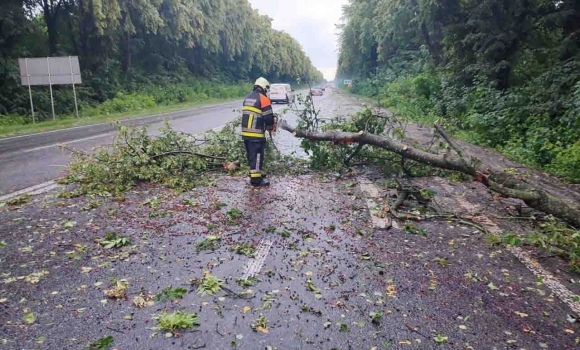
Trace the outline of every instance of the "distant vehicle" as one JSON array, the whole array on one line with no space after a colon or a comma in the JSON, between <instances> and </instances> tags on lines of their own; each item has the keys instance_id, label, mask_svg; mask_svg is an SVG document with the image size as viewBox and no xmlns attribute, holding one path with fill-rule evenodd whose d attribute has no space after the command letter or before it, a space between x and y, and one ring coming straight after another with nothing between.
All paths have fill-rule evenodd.
<instances>
[{"instance_id":1,"label":"distant vehicle","mask_svg":"<svg viewBox=\"0 0 580 350\"><path fill-rule=\"evenodd\" d=\"M270 98L273 103L284 103L288 104L295 101L295 93L290 84L272 84L270 90Z\"/></svg>"},{"instance_id":2,"label":"distant vehicle","mask_svg":"<svg viewBox=\"0 0 580 350\"><path fill-rule=\"evenodd\" d=\"M311 89L311 96L323 96L323 94L324 94L322 89L318 87L316 87Z\"/></svg>"}]
</instances>

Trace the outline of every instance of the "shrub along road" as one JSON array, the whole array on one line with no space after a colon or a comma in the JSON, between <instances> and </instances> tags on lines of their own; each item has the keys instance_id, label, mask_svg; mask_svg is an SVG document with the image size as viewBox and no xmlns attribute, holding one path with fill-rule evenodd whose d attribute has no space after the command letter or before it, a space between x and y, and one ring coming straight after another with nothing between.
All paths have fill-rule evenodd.
<instances>
[{"instance_id":1,"label":"shrub along road","mask_svg":"<svg viewBox=\"0 0 580 350\"><path fill-rule=\"evenodd\" d=\"M125 201L99 201L88 196L62 200L53 193L35 197L30 203L0 207L0 325L0 343L9 349L82 349L92 344L96 350L111 342L116 349L453 349L574 349L579 345L580 329L574 312L501 244L470 226L444 220L414 223L402 221L388 230L374 227L358 178L346 176L337 182L324 173L289 177L272 177L273 187L259 190L249 188L245 177L219 177L211 184L183 193L143 183L125 195ZM489 195L483 186L433 177L415 180L414 184L434 193L434 199L444 210L498 217L505 216L510 204ZM578 276L569 274L563 261L549 256L547 268L576 294L580 292ZM330 95L318 100L326 115L334 114L340 106L354 110L360 107L354 99ZM377 205L384 208L392 190L382 175L369 171L365 176L373 181L378 193ZM496 225L501 231L524 232L530 228L517 221L501 220ZM286 133L276 139L290 153L299 143Z\"/></svg>"}]
</instances>

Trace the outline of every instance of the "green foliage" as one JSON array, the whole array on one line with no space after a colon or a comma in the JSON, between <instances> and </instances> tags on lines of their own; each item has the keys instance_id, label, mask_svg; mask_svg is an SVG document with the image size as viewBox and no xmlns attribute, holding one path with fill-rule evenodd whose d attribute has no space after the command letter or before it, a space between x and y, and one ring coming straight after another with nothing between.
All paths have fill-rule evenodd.
<instances>
[{"instance_id":1,"label":"green foliage","mask_svg":"<svg viewBox=\"0 0 580 350\"><path fill-rule=\"evenodd\" d=\"M253 276L251 276L246 279L236 279L236 283L241 286L244 287L254 286L258 281L259 283L259 279L258 279Z\"/></svg>"},{"instance_id":2,"label":"green foliage","mask_svg":"<svg viewBox=\"0 0 580 350\"><path fill-rule=\"evenodd\" d=\"M172 289L171 285L162 290L160 293L156 294L154 300L158 301L162 301L180 299L187 293L187 290L183 288L178 288Z\"/></svg>"},{"instance_id":3,"label":"green foliage","mask_svg":"<svg viewBox=\"0 0 580 350\"><path fill-rule=\"evenodd\" d=\"M414 223L410 222L406 222L403 226L403 231L410 234L417 235L425 237L428 236L428 230L418 228Z\"/></svg>"},{"instance_id":4,"label":"green foliage","mask_svg":"<svg viewBox=\"0 0 580 350\"><path fill-rule=\"evenodd\" d=\"M114 340L112 336L108 336L99 339L91 343L86 349L87 350L106 350L110 348L113 344Z\"/></svg>"},{"instance_id":5,"label":"green foliage","mask_svg":"<svg viewBox=\"0 0 580 350\"><path fill-rule=\"evenodd\" d=\"M223 285L224 281L206 272L199 282L198 285L197 293L202 296L209 295L213 295L217 293L222 290L221 286Z\"/></svg>"},{"instance_id":6,"label":"green foliage","mask_svg":"<svg viewBox=\"0 0 580 350\"><path fill-rule=\"evenodd\" d=\"M233 208L227 212L226 215L227 220L230 225L234 225L235 224L244 216L242 211L236 208Z\"/></svg>"},{"instance_id":7,"label":"green foliage","mask_svg":"<svg viewBox=\"0 0 580 350\"><path fill-rule=\"evenodd\" d=\"M268 331L268 322L265 316L261 314L260 315L255 321L254 321L250 324L251 328L256 332L261 331L259 332L267 333Z\"/></svg>"},{"instance_id":8,"label":"green foliage","mask_svg":"<svg viewBox=\"0 0 580 350\"><path fill-rule=\"evenodd\" d=\"M380 312L371 312L369 313L371 320L371 322L375 324L379 324L382 318L383 314Z\"/></svg>"},{"instance_id":9,"label":"green foliage","mask_svg":"<svg viewBox=\"0 0 580 350\"><path fill-rule=\"evenodd\" d=\"M256 249L254 245L252 243L248 243L244 242L246 243L241 243L237 244L230 248L234 251L238 254L243 255L250 256L250 257L254 255Z\"/></svg>"},{"instance_id":10,"label":"green foliage","mask_svg":"<svg viewBox=\"0 0 580 350\"><path fill-rule=\"evenodd\" d=\"M518 162L550 171L572 182L579 182L580 102L580 42L575 39L580 29L580 6L577 1L567 0L561 2L516 0L508 2L497 0L478 1L474 0L458 1L351 0L344 9L345 23L342 27L338 76L355 80L352 92L371 97L394 112L429 124L438 119L445 121L446 127L473 142L497 149Z\"/></svg>"},{"instance_id":11,"label":"green foliage","mask_svg":"<svg viewBox=\"0 0 580 350\"><path fill-rule=\"evenodd\" d=\"M175 131L167 124L160 130L161 134L155 137L149 135L146 128L138 128L115 123L118 133L112 145L98 149L92 153L73 152L73 158L69 166L69 173L65 181L77 185L74 191L66 192L75 196L86 194L115 197L124 191L131 189L139 182L147 182L158 183L179 190L190 189L201 183L206 183L210 178L204 174L224 168L224 164L240 164L240 173L244 174L247 169L247 161L245 147L239 135L241 118L229 123L218 132L211 131L202 136L196 136ZM280 173L289 171L297 162L272 150L272 145L268 141L266 149L270 155L265 170L271 173ZM242 212L233 208L227 216L229 222L233 223L241 218ZM142 204L154 208L160 207L159 199L151 198ZM195 141L204 140L203 145Z\"/></svg>"},{"instance_id":12,"label":"green foliage","mask_svg":"<svg viewBox=\"0 0 580 350\"><path fill-rule=\"evenodd\" d=\"M182 311L176 311L169 314L165 310L162 314L154 315L153 319L157 321L156 329L165 331L170 332L175 334L179 331L199 326L200 325L197 313L190 313Z\"/></svg>"},{"instance_id":13,"label":"green foliage","mask_svg":"<svg viewBox=\"0 0 580 350\"><path fill-rule=\"evenodd\" d=\"M528 235L524 236L513 233L506 234L503 238L503 243L516 246L523 244L531 244L545 249L550 252L564 257L568 259L570 268L576 272L580 272L580 230L570 227L564 223L557 221L553 216L547 216L544 222L540 223L538 229L529 233Z\"/></svg>"},{"instance_id":14,"label":"green foliage","mask_svg":"<svg viewBox=\"0 0 580 350\"><path fill-rule=\"evenodd\" d=\"M31 200L32 197L30 195L26 194L25 195L13 198L8 201L7 204L14 206L19 206L23 205L27 203Z\"/></svg>"},{"instance_id":15,"label":"green foliage","mask_svg":"<svg viewBox=\"0 0 580 350\"><path fill-rule=\"evenodd\" d=\"M9 0L0 13L0 51L3 55L0 59L0 129L4 123L30 122L28 96L21 91L17 57L42 57L74 54L80 57L84 84L76 86L83 115L107 114L151 108L155 106L217 99L238 98L249 92L251 82L259 76L265 76L273 82L322 81L322 74L315 69L297 41L287 34L272 28L271 19L254 11L247 0L194 1L190 0L90 1L43 2L38 0L24 2ZM73 96L70 87L54 86L55 109L59 116L72 114ZM50 99L48 89L32 89L37 120L51 119ZM246 84L235 84L242 81Z\"/></svg>"},{"instance_id":16,"label":"green foliage","mask_svg":"<svg viewBox=\"0 0 580 350\"><path fill-rule=\"evenodd\" d=\"M116 248L120 248L131 244L130 240L127 238L122 236L118 236L117 234L113 232L108 232L106 238L100 241L99 243L103 248L107 249Z\"/></svg>"},{"instance_id":17,"label":"green foliage","mask_svg":"<svg viewBox=\"0 0 580 350\"><path fill-rule=\"evenodd\" d=\"M552 161L548 167L549 170L554 173L561 176L569 181L576 183L580 183L580 141L578 141L569 147L564 149L556 155L555 159Z\"/></svg>"},{"instance_id":18,"label":"green foliage","mask_svg":"<svg viewBox=\"0 0 580 350\"><path fill-rule=\"evenodd\" d=\"M213 235L210 235L205 238L197 243L196 244L196 250L199 251L208 250L212 250L212 251L217 249L216 242L220 241L222 237Z\"/></svg>"}]
</instances>

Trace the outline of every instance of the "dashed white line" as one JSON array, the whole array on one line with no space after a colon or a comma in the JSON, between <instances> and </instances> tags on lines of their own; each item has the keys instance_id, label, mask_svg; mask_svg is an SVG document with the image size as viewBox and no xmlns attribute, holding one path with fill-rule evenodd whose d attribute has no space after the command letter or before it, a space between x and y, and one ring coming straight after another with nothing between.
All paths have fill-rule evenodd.
<instances>
[{"instance_id":1,"label":"dashed white line","mask_svg":"<svg viewBox=\"0 0 580 350\"><path fill-rule=\"evenodd\" d=\"M507 250L510 252L537 277L540 278L547 287L574 312L580 316L580 302L574 300L576 296L552 274L541 266L539 262L534 259L531 255L518 247L506 246ZM487 217L479 215L481 222L487 229L491 233L495 235L501 235L503 232L498 225ZM457 199L461 207L471 213L478 212L478 206L467 202L462 196L458 196ZM435 180L449 193L453 193L453 188L442 179Z\"/></svg>"},{"instance_id":2,"label":"dashed white line","mask_svg":"<svg viewBox=\"0 0 580 350\"><path fill-rule=\"evenodd\" d=\"M365 177L359 177L358 181L360 189L364 194L368 209L371 216L371 221L374 228L380 229L384 229L389 227L389 219L384 217L380 217L377 213L382 212L378 203L374 199L379 197L379 191L372 181ZM397 224L393 219L392 225L396 228L398 228Z\"/></svg>"},{"instance_id":3,"label":"dashed white line","mask_svg":"<svg viewBox=\"0 0 580 350\"><path fill-rule=\"evenodd\" d=\"M64 142L48 145L20 151L22 153L28 153L41 150L59 146L60 145L64 145L76 143L95 139L107 137L114 135L117 132L111 132L105 134L97 135L80 139Z\"/></svg>"},{"instance_id":4,"label":"dashed white line","mask_svg":"<svg viewBox=\"0 0 580 350\"><path fill-rule=\"evenodd\" d=\"M257 275L260 271L268 254L273 243L272 241L262 239L259 243L254 257L248 264L242 276L242 279L246 280L251 277Z\"/></svg>"}]
</instances>

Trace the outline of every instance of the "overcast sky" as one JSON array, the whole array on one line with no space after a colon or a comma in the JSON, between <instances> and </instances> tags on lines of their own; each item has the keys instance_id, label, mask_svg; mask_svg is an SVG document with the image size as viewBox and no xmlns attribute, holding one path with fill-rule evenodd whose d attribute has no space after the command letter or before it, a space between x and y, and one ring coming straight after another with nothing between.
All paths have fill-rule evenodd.
<instances>
[{"instance_id":1,"label":"overcast sky","mask_svg":"<svg viewBox=\"0 0 580 350\"><path fill-rule=\"evenodd\" d=\"M278 30L282 30L288 33L298 41L312 61L315 67L322 71L327 80L333 80L336 72L337 61L338 39L336 25L340 20L342 13L342 6L346 4L349 0L249 0L253 8L258 10L262 14L273 18L273 27Z\"/></svg>"}]
</instances>

